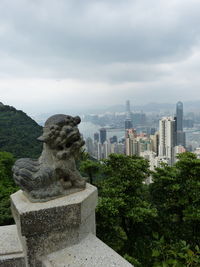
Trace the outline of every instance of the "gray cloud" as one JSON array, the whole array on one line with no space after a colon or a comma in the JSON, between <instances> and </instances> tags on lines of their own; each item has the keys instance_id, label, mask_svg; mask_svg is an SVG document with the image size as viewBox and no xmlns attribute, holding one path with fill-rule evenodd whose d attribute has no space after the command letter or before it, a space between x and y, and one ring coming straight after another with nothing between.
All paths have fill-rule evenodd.
<instances>
[{"instance_id":1,"label":"gray cloud","mask_svg":"<svg viewBox=\"0 0 200 267\"><path fill-rule=\"evenodd\" d=\"M190 50L199 38L199 30L198 23L200 19L197 11L200 6L195 0L193 5L185 1L173 1L178 3L175 7L159 1L123 1L123 4L115 1L78 1L74 0L66 1L62 0L58 1L1 1L1 2L0 11L1 23L5 29L1 39L1 44L2 50L12 55L24 58L27 60L31 58L46 58L72 60L79 61L86 60L90 62L110 63L111 62L145 62L149 61L154 62L162 60L167 61L180 59L191 52ZM159 3L157 7L153 5Z\"/></svg>"},{"instance_id":2,"label":"gray cloud","mask_svg":"<svg viewBox=\"0 0 200 267\"><path fill-rule=\"evenodd\" d=\"M14 83L21 96L21 101L27 102L26 93L27 88L23 87L19 79L35 79L34 87L29 88L30 94L40 92L41 98L47 92L40 87L43 86L49 88L49 81L57 79L65 80L65 95L69 94L73 99L80 95L79 85L76 89L76 84L82 85L80 90L91 94L91 99L98 97L103 100L103 96L96 90L101 90L98 85L102 85L102 93L106 91L110 97L115 90L113 101L118 102L128 97L135 96L140 102L149 100L144 95L161 100L166 100L167 92L171 92L169 98L173 96L178 98L180 94L179 88L194 88L192 92L195 98L199 97L197 89L199 85L198 73L199 65L196 59L200 50L200 31L199 27L200 19L198 12L200 8L200 2L196 0L176 0L172 1L152 0L108 0L60 0L56 1L50 0L0 0L0 79L6 80L15 79L13 83L6 82L6 88L11 88ZM15 105L18 101L6 94L5 100L13 99ZM0 86L0 91L4 92L4 81ZM66 80L73 80L74 87ZM124 88L127 96L122 96L124 91L119 88ZM94 90L86 90L94 85ZM184 97L188 99L188 92L186 92ZM73 98L70 89L75 93ZM47 83L40 83L41 79ZM57 102L61 101L61 96Z\"/></svg>"}]
</instances>

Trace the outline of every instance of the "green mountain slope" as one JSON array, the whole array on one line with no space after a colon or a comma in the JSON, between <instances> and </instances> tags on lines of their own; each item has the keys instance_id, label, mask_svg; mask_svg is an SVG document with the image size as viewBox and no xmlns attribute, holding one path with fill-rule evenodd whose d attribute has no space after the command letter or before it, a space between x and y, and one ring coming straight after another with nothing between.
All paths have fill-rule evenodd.
<instances>
[{"instance_id":1,"label":"green mountain slope","mask_svg":"<svg viewBox=\"0 0 200 267\"><path fill-rule=\"evenodd\" d=\"M23 111L17 110L13 107L1 104L0 107L0 151L6 151L12 153L16 158L29 157L36 158L40 155L42 148L42 144L36 139L42 134L42 127L37 124L34 120L27 116Z\"/></svg>"}]
</instances>

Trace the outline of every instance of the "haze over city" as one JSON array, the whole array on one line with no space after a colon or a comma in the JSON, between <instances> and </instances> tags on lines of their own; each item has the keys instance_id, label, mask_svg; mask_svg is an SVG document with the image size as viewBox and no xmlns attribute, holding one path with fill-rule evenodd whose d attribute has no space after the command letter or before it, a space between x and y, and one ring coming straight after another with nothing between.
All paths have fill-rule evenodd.
<instances>
[{"instance_id":1,"label":"haze over city","mask_svg":"<svg viewBox=\"0 0 200 267\"><path fill-rule=\"evenodd\" d=\"M175 103L179 100L200 100L199 86L200 82L199 72L200 52L200 19L199 14L200 2L196 0L175 0L170 2L154 0L95 1L67 0L52 1L22 0L1 0L0 5L0 35L1 39L0 52L0 90L1 102L23 110L29 114L48 112L79 112L88 108L114 105L124 103L126 99L130 99L133 105L141 105L151 102L163 103L164 102Z\"/></svg>"}]
</instances>

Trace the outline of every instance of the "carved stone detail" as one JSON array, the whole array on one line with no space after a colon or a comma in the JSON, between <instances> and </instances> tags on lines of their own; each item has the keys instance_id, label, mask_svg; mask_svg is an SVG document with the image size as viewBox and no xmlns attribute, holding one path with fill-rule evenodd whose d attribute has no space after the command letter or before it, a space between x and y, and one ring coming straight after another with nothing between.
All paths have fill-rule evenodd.
<instances>
[{"instance_id":1,"label":"carved stone detail","mask_svg":"<svg viewBox=\"0 0 200 267\"><path fill-rule=\"evenodd\" d=\"M81 176L77 169L76 170L75 158L79 156L80 152L80 148L84 145L84 142L77 127L80 122L80 117L74 117L67 115L59 114L50 117L46 122L44 127L42 136L37 139L44 143L42 153L38 160L29 158L22 158L16 161L13 167L13 176L16 184L20 186L29 199L33 202L43 202L61 196L67 195L85 189L86 182Z\"/></svg>"}]
</instances>

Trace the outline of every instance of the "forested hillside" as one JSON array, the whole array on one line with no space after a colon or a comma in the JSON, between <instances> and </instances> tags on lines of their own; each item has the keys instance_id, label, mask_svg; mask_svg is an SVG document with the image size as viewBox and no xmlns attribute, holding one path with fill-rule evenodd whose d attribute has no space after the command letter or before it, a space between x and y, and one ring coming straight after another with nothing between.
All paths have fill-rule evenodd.
<instances>
[{"instance_id":1,"label":"forested hillside","mask_svg":"<svg viewBox=\"0 0 200 267\"><path fill-rule=\"evenodd\" d=\"M1 104L0 107L0 151L4 151L9 152L13 154L15 158L28 157L36 158L39 156L42 149L42 144L36 139L42 134L42 127L38 125L35 121L26 115L23 111L17 110L13 107Z\"/></svg>"}]
</instances>

